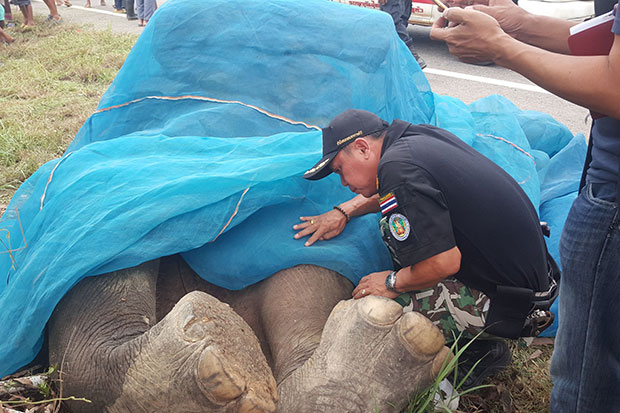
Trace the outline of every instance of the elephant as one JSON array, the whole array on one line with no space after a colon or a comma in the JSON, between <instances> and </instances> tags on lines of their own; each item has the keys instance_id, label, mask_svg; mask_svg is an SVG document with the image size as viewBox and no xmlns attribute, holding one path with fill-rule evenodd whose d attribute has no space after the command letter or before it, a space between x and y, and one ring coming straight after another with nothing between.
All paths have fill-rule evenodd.
<instances>
[{"instance_id":1,"label":"elephant","mask_svg":"<svg viewBox=\"0 0 620 413\"><path fill-rule=\"evenodd\" d=\"M274 412L377 412L400 411L407 405L410 394L427 386L438 374L443 363L451 354L439 329L417 312L404 312L400 303L383 297L370 296L357 300L351 299L353 283L334 271L313 265L300 265L285 269L256 284L239 291L226 290L206 282L193 271L179 254L144 262L135 267L80 280L58 304L48 324L49 362L60 367L64 395L88 398L92 402L70 401L65 403L71 412Z\"/></svg>"}]
</instances>

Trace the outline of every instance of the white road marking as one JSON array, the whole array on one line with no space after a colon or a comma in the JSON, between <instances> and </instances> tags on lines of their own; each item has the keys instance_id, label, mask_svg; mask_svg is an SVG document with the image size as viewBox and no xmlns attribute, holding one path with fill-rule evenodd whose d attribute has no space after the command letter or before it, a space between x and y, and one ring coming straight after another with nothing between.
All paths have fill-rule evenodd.
<instances>
[{"instance_id":1,"label":"white road marking","mask_svg":"<svg viewBox=\"0 0 620 413\"><path fill-rule=\"evenodd\" d=\"M423 73L460 79L482 83L497 85L512 88L524 90L538 93L549 94L551 93L535 85L521 83L502 80L484 77L437 69L427 67L423 71Z\"/></svg>"}]
</instances>

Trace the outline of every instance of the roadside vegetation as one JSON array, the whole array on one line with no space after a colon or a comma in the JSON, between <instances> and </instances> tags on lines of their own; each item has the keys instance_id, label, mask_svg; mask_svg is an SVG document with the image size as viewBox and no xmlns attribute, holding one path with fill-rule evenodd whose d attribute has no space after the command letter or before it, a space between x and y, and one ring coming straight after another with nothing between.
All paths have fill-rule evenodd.
<instances>
[{"instance_id":1,"label":"roadside vegetation","mask_svg":"<svg viewBox=\"0 0 620 413\"><path fill-rule=\"evenodd\" d=\"M114 78L138 36L116 34L109 31L95 32L76 25L50 25L38 18L32 31L22 33L14 29L9 31L16 40L10 45L0 44L0 148L0 204L6 204L18 186L45 162L62 154L88 116L94 111L101 97Z\"/></svg>"},{"instance_id":2,"label":"roadside vegetation","mask_svg":"<svg viewBox=\"0 0 620 413\"><path fill-rule=\"evenodd\" d=\"M0 214L16 189L42 164L62 154L81 126L95 109L100 99L121 67L138 36L113 33L109 31L95 31L76 25L55 25L51 27L39 18L33 31L22 33L14 29L9 32L17 40L9 45L0 44ZM549 397L551 386L548 371L552 345L526 346L523 341L514 341L511 345L514 361L504 372L487 382L488 386L461 397L458 412L477 413L535 413L548 411ZM60 381L52 379L50 387L43 388L38 396L29 394L25 404L23 396L15 395L9 404L0 401L0 408L9 408L22 411L27 406L34 412L62 411L59 401L63 396ZM31 400L55 400L51 404L28 404ZM413 405L406 412L419 412Z\"/></svg>"}]
</instances>

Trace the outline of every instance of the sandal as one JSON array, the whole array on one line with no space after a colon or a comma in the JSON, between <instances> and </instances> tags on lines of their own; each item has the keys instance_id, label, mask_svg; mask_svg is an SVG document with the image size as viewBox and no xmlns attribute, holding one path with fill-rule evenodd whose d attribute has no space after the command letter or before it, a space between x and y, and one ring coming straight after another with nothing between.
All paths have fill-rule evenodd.
<instances>
[{"instance_id":1,"label":"sandal","mask_svg":"<svg viewBox=\"0 0 620 413\"><path fill-rule=\"evenodd\" d=\"M64 0L64 5L67 7L71 7L72 5L72 3L68 0Z\"/></svg>"},{"instance_id":2,"label":"sandal","mask_svg":"<svg viewBox=\"0 0 620 413\"><path fill-rule=\"evenodd\" d=\"M46 20L48 23L53 24L60 24L62 21L63 20L61 16L59 14L58 19L55 19L52 15L48 15L48 17Z\"/></svg>"}]
</instances>

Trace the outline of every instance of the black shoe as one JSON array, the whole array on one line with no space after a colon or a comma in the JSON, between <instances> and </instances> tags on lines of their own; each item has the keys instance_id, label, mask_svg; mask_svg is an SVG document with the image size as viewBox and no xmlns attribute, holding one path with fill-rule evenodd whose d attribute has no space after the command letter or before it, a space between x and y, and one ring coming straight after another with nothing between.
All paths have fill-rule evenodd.
<instances>
[{"instance_id":1,"label":"black shoe","mask_svg":"<svg viewBox=\"0 0 620 413\"><path fill-rule=\"evenodd\" d=\"M412 44L410 47L409 45L409 49L412 55L413 56L420 67L420 69L424 69L427 65L423 59L418 55L413 46Z\"/></svg>"},{"instance_id":2,"label":"black shoe","mask_svg":"<svg viewBox=\"0 0 620 413\"><path fill-rule=\"evenodd\" d=\"M131 15L127 14L127 20L138 20L138 19L137 15Z\"/></svg>"},{"instance_id":3,"label":"black shoe","mask_svg":"<svg viewBox=\"0 0 620 413\"><path fill-rule=\"evenodd\" d=\"M504 369L511 361L511 354L505 340L495 339L486 340L482 339L477 339L470 344L459 357L456 381L457 385L463 381L458 390L466 390L481 385L485 379L498 373ZM467 342L464 340L459 340L458 347L455 351L464 346ZM472 372L472 367L480 360L480 361ZM471 371L470 376L465 377Z\"/></svg>"}]
</instances>

